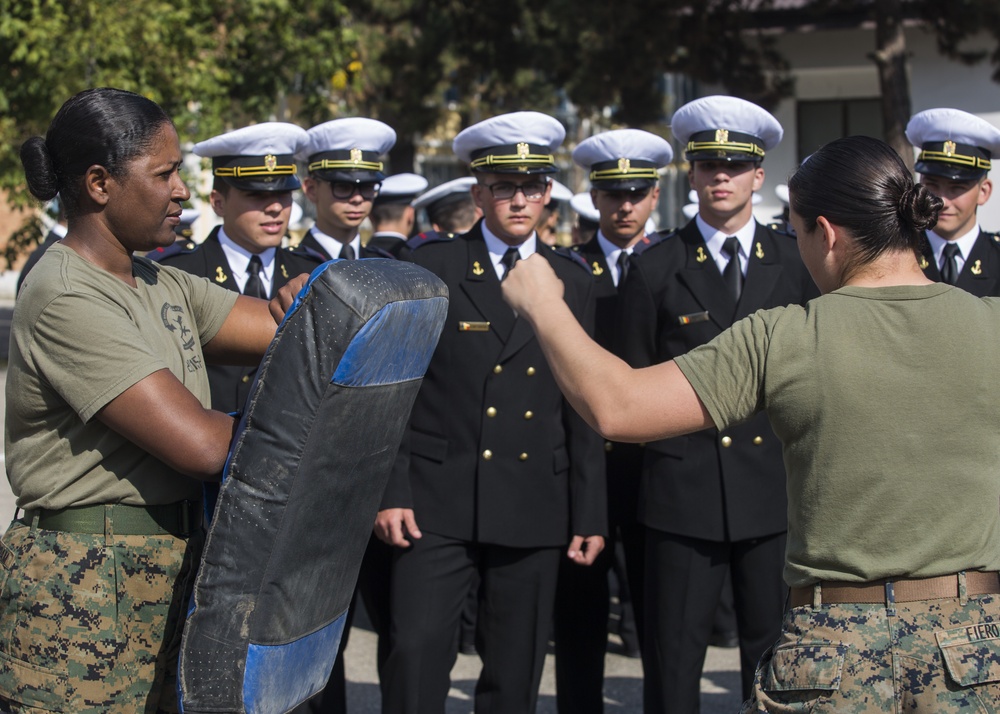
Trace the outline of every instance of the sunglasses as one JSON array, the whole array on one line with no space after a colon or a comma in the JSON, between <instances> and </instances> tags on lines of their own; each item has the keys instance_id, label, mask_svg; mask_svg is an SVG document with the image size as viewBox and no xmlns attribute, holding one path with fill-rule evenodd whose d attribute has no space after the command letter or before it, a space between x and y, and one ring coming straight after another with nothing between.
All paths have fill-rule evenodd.
<instances>
[{"instance_id":1,"label":"sunglasses","mask_svg":"<svg viewBox=\"0 0 1000 714\"><path fill-rule=\"evenodd\" d=\"M350 199L357 193L365 200L373 200L379 193L381 186L380 182L360 183L338 182L335 181L330 183L332 193L334 198L342 200Z\"/></svg>"}]
</instances>

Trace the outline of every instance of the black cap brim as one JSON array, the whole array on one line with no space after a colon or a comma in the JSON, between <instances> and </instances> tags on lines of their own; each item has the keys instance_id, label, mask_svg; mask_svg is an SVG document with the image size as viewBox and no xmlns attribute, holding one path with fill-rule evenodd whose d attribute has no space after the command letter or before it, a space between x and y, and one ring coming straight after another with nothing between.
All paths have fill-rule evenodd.
<instances>
[{"instance_id":1,"label":"black cap brim","mask_svg":"<svg viewBox=\"0 0 1000 714\"><path fill-rule=\"evenodd\" d=\"M232 187L245 191L262 192L270 192L291 191L300 188L301 183L297 175L284 175L267 178L251 178L217 177Z\"/></svg>"},{"instance_id":2,"label":"black cap brim","mask_svg":"<svg viewBox=\"0 0 1000 714\"><path fill-rule=\"evenodd\" d=\"M351 183L355 184L366 183L381 183L387 176L381 171L357 170L324 169L311 172L311 176L315 177L328 182Z\"/></svg>"},{"instance_id":3,"label":"black cap brim","mask_svg":"<svg viewBox=\"0 0 1000 714\"><path fill-rule=\"evenodd\" d=\"M935 176L957 181L979 180L987 175L988 170L974 167L960 166L937 161L917 161L915 165L915 170L921 174Z\"/></svg>"}]
</instances>

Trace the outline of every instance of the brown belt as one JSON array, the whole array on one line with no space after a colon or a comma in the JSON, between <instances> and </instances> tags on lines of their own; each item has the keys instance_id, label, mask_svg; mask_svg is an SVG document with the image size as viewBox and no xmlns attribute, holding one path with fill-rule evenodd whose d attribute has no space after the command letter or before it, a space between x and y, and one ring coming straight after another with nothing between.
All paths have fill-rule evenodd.
<instances>
[{"instance_id":1,"label":"brown belt","mask_svg":"<svg viewBox=\"0 0 1000 714\"><path fill-rule=\"evenodd\" d=\"M790 603L793 608L816 604L909 602L959 597L959 575L952 574L933 578L888 580L860 583L825 581L818 584L819 598L813 598L817 586L796 587L790 588ZM967 596L1000 593L1000 575L996 572L968 571L965 575Z\"/></svg>"}]
</instances>

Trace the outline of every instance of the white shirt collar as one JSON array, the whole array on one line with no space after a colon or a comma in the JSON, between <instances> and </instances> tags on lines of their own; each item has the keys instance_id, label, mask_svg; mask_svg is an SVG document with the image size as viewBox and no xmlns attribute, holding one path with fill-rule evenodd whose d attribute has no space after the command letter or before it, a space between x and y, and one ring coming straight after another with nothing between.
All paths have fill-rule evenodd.
<instances>
[{"instance_id":1,"label":"white shirt collar","mask_svg":"<svg viewBox=\"0 0 1000 714\"><path fill-rule=\"evenodd\" d=\"M957 244L960 250L959 263L959 271L968 258L980 233L980 227L977 223L969 232L951 242ZM934 255L935 264L940 267L941 263L943 248L949 242L931 230L927 230L926 234Z\"/></svg>"},{"instance_id":2,"label":"white shirt collar","mask_svg":"<svg viewBox=\"0 0 1000 714\"><path fill-rule=\"evenodd\" d=\"M311 229L311 233L330 258L339 259L344 244L323 232L315 224ZM361 247L360 240L360 235L356 234L349 243L354 249L355 257L360 259L360 251Z\"/></svg>"},{"instance_id":3,"label":"white shirt collar","mask_svg":"<svg viewBox=\"0 0 1000 714\"><path fill-rule=\"evenodd\" d=\"M733 233L727 233L716 229L705 222L699 214L696 218L696 224L713 258L721 271L729 261L729 257L722 250L725 239L732 235L737 237L740 247L741 265L745 274L757 226L756 220L752 217L746 224Z\"/></svg>"},{"instance_id":4,"label":"white shirt collar","mask_svg":"<svg viewBox=\"0 0 1000 714\"><path fill-rule=\"evenodd\" d=\"M611 271L613 277L613 281L616 287L620 280L617 261L622 253L629 255L633 252L632 246L622 249L607 239L599 228L597 234L598 242L605 256L606 262L608 267Z\"/></svg>"},{"instance_id":5,"label":"white shirt collar","mask_svg":"<svg viewBox=\"0 0 1000 714\"><path fill-rule=\"evenodd\" d=\"M231 270L242 292L248 276L247 270L252 253L236 243L226 235L224 228L220 227L218 234L218 239ZM270 287L273 274L276 248L271 247L257 254L262 262L262 281Z\"/></svg>"},{"instance_id":6,"label":"white shirt collar","mask_svg":"<svg viewBox=\"0 0 1000 714\"><path fill-rule=\"evenodd\" d=\"M534 231L524 242L517 246L510 246L490 231L485 221L482 221L482 230L485 242L498 278L502 278L505 270L501 260L508 248L514 247L518 248L519 259L525 259L536 252L537 240L537 235Z\"/></svg>"}]
</instances>

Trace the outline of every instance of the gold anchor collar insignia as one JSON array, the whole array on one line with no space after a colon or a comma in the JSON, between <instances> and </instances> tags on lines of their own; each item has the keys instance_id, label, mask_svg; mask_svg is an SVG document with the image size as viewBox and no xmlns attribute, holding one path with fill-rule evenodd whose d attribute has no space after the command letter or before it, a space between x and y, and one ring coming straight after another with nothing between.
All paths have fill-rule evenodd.
<instances>
[{"instance_id":1,"label":"gold anchor collar insignia","mask_svg":"<svg viewBox=\"0 0 1000 714\"><path fill-rule=\"evenodd\" d=\"M221 284L225 282L228 278L224 272L221 266L217 266L216 271L214 278L216 282Z\"/></svg>"},{"instance_id":2,"label":"gold anchor collar insignia","mask_svg":"<svg viewBox=\"0 0 1000 714\"><path fill-rule=\"evenodd\" d=\"M973 265L970 269L971 274L978 276L981 275L983 271L981 263L981 260L977 259Z\"/></svg>"},{"instance_id":3,"label":"gold anchor collar insignia","mask_svg":"<svg viewBox=\"0 0 1000 714\"><path fill-rule=\"evenodd\" d=\"M763 259L765 254L762 248L762 244L758 241L756 245L755 256L759 259Z\"/></svg>"},{"instance_id":4,"label":"gold anchor collar insignia","mask_svg":"<svg viewBox=\"0 0 1000 714\"><path fill-rule=\"evenodd\" d=\"M595 260L592 265L592 272L594 276L599 276L603 274L605 270L601 266L599 262Z\"/></svg>"},{"instance_id":5,"label":"gold anchor collar insignia","mask_svg":"<svg viewBox=\"0 0 1000 714\"><path fill-rule=\"evenodd\" d=\"M482 267L479 261L474 261L472 269L472 273L477 276L483 275L485 271Z\"/></svg>"},{"instance_id":6,"label":"gold anchor collar insignia","mask_svg":"<svg viewBox=\"0 0 1000 714\"><path fill-rule=\"evenodd\" d=\"M920 258L919 263L919 267L923 270L928 268L929 267L929 263L926 258L925 256L921 255Z\"/></svg>"},{"instance_id":7,"label":"gold anchor collar insignia","mask_svg":"<svg viewBox=\"0 0 1000 714\"><path fill-rule=\"evenodd\" d=\"M696 260L699 264L705 262L708 258L703 246L699 246L696 251Z\"/></svg>"},{"instance_id":8,"label":"gold anchor collar insignia","mask_svg":"<svg viewBox=\"0 0 1000 714\"><path fill-rule=\"evenodd\" d=\"M286 267L284 263L282 263L280 267L281 269L282 276L287 279L290 277Z\"/></svg>"}]
</instances>

